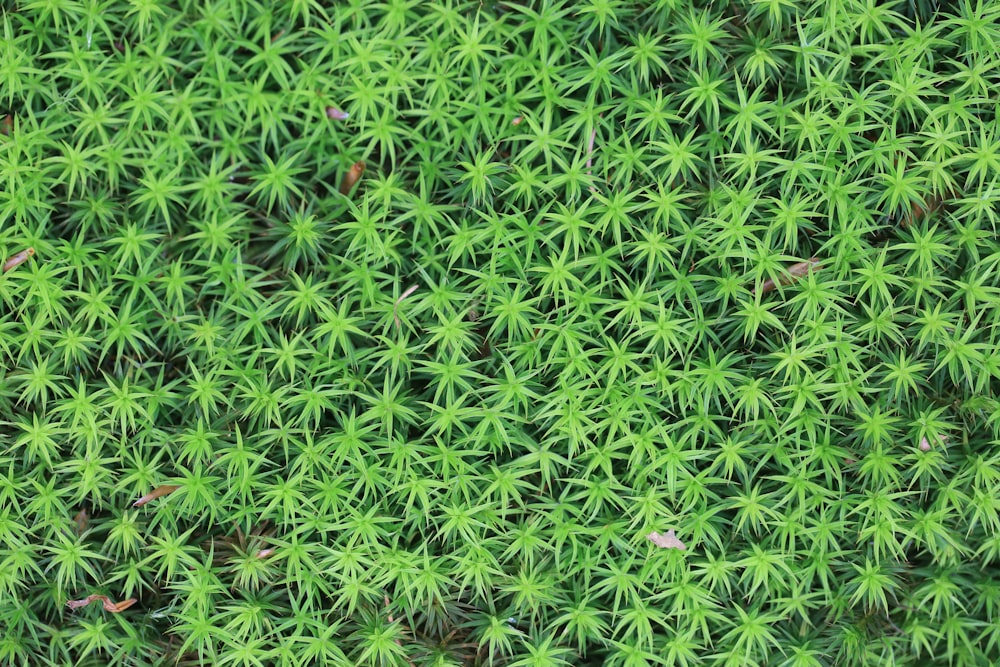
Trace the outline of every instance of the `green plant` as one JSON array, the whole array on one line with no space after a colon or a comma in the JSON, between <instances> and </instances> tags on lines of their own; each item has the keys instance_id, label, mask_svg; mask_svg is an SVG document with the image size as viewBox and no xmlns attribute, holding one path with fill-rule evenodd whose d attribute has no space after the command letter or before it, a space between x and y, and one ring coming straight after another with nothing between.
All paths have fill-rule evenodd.
<instances>
[{"instance_id":1,"label":"green plant","mask_svg":"<svg viewBox=\"0 0 1000 667\"><path fill-rule=\"evenodd\" d=\"M711 2L389 0L379 3L32 0L0 9L0 422L0 664L471 665L983 665L996 663L1000 497L999 146L993 91L1000 78L1000 4L990 1L872 3L866 0Z\"/></svg>"}]
</instances>

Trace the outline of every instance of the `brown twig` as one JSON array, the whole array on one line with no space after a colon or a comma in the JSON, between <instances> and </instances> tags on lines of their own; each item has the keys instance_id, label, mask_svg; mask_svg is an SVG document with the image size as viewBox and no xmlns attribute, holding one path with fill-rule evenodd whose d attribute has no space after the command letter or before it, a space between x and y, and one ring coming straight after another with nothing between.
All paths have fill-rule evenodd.
<instances>
[{"instance_id":1,"label":"brown twig","mask_svg":"<svg viewBox=\"0 0 1000 667\"><path fill-rule=\"evenodd\" d=\"M385 607L387 611L387 618L390 623L394 623L395 621L391 613L390 608L390 601L388 595L384 595L384 601ZM414 663L407 657L406 659L410 667L415 667ZM402 648L402 643L397 637L396 641L397 645Z\"/></svg>"},{"instance_id":2,"label":"brown twig","mask_svg":"<svg viewBox=\"0 0 1000 667\"><path fill-rule=\"evenodd\" d=\"M592 170L592 160L594 145L596 137L596 126L592 131L588 143L588 155L586 163L587 169L587 174L591 176Z\"/></svg>"},{"instance_id":3,"label":"brown twig","mask_svg":"<svg viewBox=\"0 0 1000 667\"><path fill-rule=\"evenodd\" d=\"M592 168L593 154L597 128L595 126L592 130L588 143L586 167L587 167L587 175L592 176ZM596 190L592 184L589 188L591 192L596 192ZM599 113L598 118L602 117Z\"/></svg>"},{"instance_id":4,"label":"brown twig","mask_svg":"<svg viewBox=\"0 0 1000 667\"><path fill-rule=\"evenodd\" d=\"M419 288L419 284L414 284L405 291L403 293L395 302L393 308L393 315L396 326L401 328L401 323L397 314L397 309L400 303Z\"/></svg>"}]
</instances>

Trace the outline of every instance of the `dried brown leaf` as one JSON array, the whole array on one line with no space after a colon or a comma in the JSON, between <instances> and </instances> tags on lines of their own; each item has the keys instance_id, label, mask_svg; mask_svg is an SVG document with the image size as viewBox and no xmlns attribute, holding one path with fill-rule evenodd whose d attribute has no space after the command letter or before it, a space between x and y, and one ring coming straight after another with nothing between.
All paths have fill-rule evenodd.
<instances>
[{"instance_id":1,"label":"dried brown leaf","mask_svg":"<svg viewBox=\"0 0 1000 667\"><path fill-rule=\"evenodd\" d=\"M112 602L110 599L104 598L103 603L104 609L112 613L119 613L132 606L137 603L137 599L132 598L116 603Z\"/></svg>"},{"instance_id":2,"label":"dried brown leaf","mask_svg":"<svg viewBox=\"0 0 1000 667\"><path fill-rule=\"evenodd\" d=\"M353 164L343 178L339 190L342 195L349 195L352 190L362 176L366 168L366 162L362 160Z\"/></svg>"},{"instance_id":3,"label":"dried brown leaf","mask_svg":"<svg viewBox=\"0 0 1000 667\"><path fill-rule=\"evenodd\" d=\"M10 271L26 261L35 254L35 249L30 247L18 253L9 258L3 266L3 272L6 272Z\"/></svg>"},{"instance_id":4,"label":"dried brown leaf","mask_svg":"<svg viewBox=\"0 0 1000 667\"><path fill-rule=\"evenodd\" d=\"M76 525L78 535L82 535L87 530L89 518L86 508L82 508L74 517L74 521Z\"/></svg>"},{"instance_id":5,"label":"dried brown leaf","mask_svg":"<svg viewBox=\"0 0 1000 667\"><path fill-rule=\"evenodd\" d=\"M814 256L808 260L803 262L797 263L787 269L787 276L781 278L777 284L773 280L769 279L762 284L759 293L765 294L775 289L778 284L785 285L808 274L810 270L816 269L820 268L819 259Z\"/></svg>"},{"instance_id":6,"label":"dried brown leaf","mask_svg":"<svg viewBox=\"0 0 1000 667\"><path fill-rule=\"evenodd\" d=\"M161 485L152 491L133 503L133 507L140 507L156 499L174 492L181 487L173 485Z\"/></svg>"},{"instance_id":7,"label":"dried brown leaf","mask_svg":"<svg viewBox=\"0 0 1000 667\"><path fill-rule=\"evenodd\" d=\"M925 218L940 209L944 202L942 197L932 196L922 205L919 203L913 203L908 214L905 215L901 221L901 225L904 229L912 224L917 224Z\"/></svg>"},{"instance_id":8,"label":"dried brown leaf","mask_svg":"<svg viewBox=\"0 0 1000 667\"><path fill-rule=\"evenodd\" d=\"M67 607L74 610L80 608L84 607L88 605L95 600L106 596L91 595L86 598L78 600L71 600L66 603Z\"/></svg>"},{"instance_id":9,"label":"dried brown leaf","mask_svg":"<svg viewBox=\"0 0 1000 667\"><path fill-rule=\"evenodd\" d=\"M100 600L104 609L109 612L114 613L119 613L135 604L137 600L133 598L128 599L121 602L115 602L106 596L97 594L91 594L86 598L78 600L71 600L66 603L69 608L75 610L87 606L95 601Z\"/></svg>"}]
</instances>

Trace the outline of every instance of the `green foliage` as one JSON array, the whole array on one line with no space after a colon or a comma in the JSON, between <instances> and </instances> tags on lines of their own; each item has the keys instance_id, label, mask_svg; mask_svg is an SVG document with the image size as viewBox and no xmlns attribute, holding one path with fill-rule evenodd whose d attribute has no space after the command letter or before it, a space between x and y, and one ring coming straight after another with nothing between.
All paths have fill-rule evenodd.
<instances>
[{"instance_id":1,"label":"green foliage","mask_svg":"<svg viewBox=\"0 0 1000 667\"><path fill-rule=\"evenodd\" d=\"M40 0L6 3L0 17L0 256L5 262L30 247L35 253L0 277L0 664L21 665L688 666L987 665L1000 663L1000 241L1000 127L994 95L1000 80L1000 2L741 0L736 2L496 1L289 2ZM659 548L645 536L673 529L687 549ZM359 161L366 167L357 186L343 180ZM93 594L109 601L70 609Z\"/></svg>"}]
</instances>

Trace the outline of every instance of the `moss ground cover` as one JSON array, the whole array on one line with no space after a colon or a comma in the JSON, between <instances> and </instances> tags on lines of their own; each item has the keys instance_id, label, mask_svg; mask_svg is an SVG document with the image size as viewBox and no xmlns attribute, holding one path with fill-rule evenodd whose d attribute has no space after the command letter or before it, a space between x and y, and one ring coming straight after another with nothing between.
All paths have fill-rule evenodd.
<instances>
[{"instance_id":1,"label":"moss ground cover","mask_svg":"<svg viewBox=\"0 0 1000 667\"><path fill-rule=\"evenodd\" d=\"M36 0L3 3L0 39L0 629L0 665L81 665L676 666L995 665L1000 661L1000 207L1000 2L553 0L545 2Z\"/></svg>"}]
</instances>

